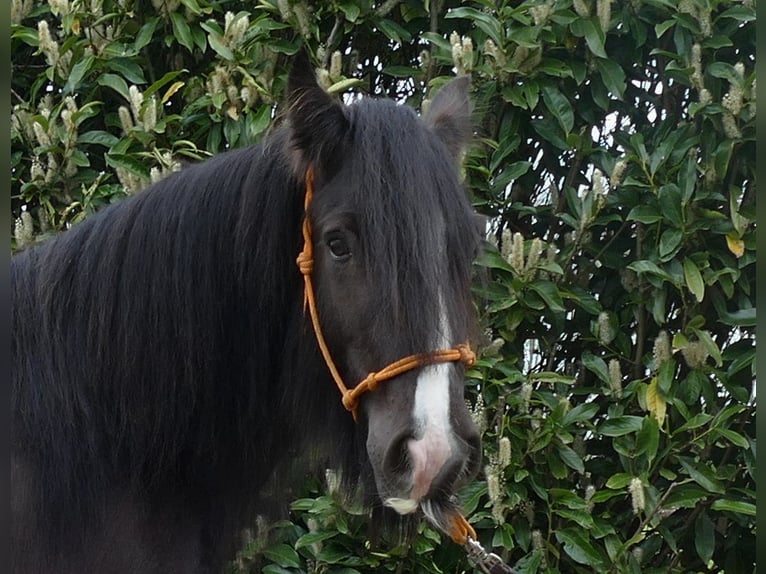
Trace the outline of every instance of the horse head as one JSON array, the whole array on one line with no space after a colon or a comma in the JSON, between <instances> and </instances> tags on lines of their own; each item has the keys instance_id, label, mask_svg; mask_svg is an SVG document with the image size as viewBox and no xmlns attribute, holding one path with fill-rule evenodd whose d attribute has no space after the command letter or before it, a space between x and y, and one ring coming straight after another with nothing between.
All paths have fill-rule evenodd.
<instances>
[{"instance_id":1,"label":"horse head","mask_svg":"<svg viewBox=\"0 0 766 574\"><path fill-rule=\"evenodd\" d=\"M311 275L318 322L326 340L326 351L340 380L352 388L363 380L372 390L358 397L351 408L359 422L379 499L402 515L421 509L432 522L447 532L455 490L476 474L480 461L480 438L464 400L464 365L456 356L446 361L433 361L435 349L463 349L475 330L475 316L470 294L472 261L480 242L480 229L459 175L459 159L471 131L467 77L455 79L440 90L422 119L412 109L387 100L361 99L345 107L320 88L305 57L293 66L288 85L288 115L293 169L298 177L305 177L312 197L306 211ZM419 363L382 383L369 375L414 354Z\"/></svg>"}]
</instances>

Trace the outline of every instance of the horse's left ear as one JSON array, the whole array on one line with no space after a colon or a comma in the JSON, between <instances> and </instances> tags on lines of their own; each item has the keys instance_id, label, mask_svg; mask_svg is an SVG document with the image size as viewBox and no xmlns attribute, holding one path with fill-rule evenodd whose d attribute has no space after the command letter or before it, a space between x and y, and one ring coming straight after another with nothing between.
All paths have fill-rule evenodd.
<instances>
[{"instance_id":1,"label":"horse's left ear","mask_svg":"<svg viewBox=\"0 0 766 574\"><path fill-rule=\"evenodd\" d=\"M453 155L458 158L470 140L472 134L471 107L468 91L470 86L470 76L461 76L452 80L440 89L432 101L424 118L427 124L442 140Z\"/></svg>"},{"instance_id":2,"label":"horse's left ear","mask_svg":"<svg viewBox=\"0 0 766 574\"><path fill-rule=\"evenodd\" d=\"M341 147L349 128L349 123L341 105L325 92L317 82L315 74L307 53L303 50L298 54L288 77L287 96L288 110L287 114L291 133L291 146L297 153L296 169L303 172L310 163L321 170L332 171L337 164L342 153Z\"/></svg>"}]
</instances>

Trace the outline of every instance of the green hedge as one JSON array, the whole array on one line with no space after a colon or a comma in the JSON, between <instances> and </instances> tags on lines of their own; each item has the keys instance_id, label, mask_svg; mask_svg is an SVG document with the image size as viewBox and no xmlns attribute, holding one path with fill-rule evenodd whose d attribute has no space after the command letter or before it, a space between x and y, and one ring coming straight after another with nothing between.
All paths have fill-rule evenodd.
<instances>
[{"instance_id":1,"label":"green hedge","mask_svg":"<svg viewBox=\"0 0 766 574\"><path fill-rule=\"evenodd\" d=\"M335 0L319 3L289 0L251 2L186 0L12 0L12 174L13 248L20 248L62 229L189 162L261 140L277 115L291 58L303 44L313 53L321 81L331 93L387 95L421 109L433 89L457 73L472 73L477 137L463 164L476 209L489 217L488 246L475 294L486 334L480 362L469 374L467 397L484 434L485 472L460 494L482 541L523 572L750 572L755 565L755 14L753 2L705 0L539 0L526 2L434 0ZM306 483L304 497L293 503L289 521L254 525L232 572L460 572L470 570L462 551L423 525L411 545L371 545L366 539L367 512L341 498L321 476Z\"/></svg>"}]
</instances>

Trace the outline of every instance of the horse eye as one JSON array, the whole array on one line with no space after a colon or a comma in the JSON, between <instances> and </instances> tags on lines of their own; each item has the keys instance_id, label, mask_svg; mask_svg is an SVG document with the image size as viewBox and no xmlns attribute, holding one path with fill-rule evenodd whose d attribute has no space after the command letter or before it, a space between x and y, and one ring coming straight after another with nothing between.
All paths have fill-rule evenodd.
<instances>
[{"instance_id":1,"label":"horse eye","mask_svg":"<svg viewBox=\"0 0 766 574\"><path fill-rule=\"evenodd\" d=\"M329 235L326 241L328 247L333 257L340 259L344 259L350 256L351 252L346 238L341 234L336 232Z\"/></svg>"}]
</instances>

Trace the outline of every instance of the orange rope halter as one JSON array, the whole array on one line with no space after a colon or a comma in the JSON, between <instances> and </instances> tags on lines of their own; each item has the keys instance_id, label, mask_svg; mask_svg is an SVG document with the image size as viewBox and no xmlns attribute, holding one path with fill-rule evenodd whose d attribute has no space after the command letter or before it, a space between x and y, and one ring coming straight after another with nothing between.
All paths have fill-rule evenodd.
<instances>
[{"instance_id":1,"label":"orange rope halter","mask_svg":"<svg viewBox=\"0 0 766 574\"><path fill-rule=\"evenodd\" d=\"M331 356L320 326L311 276L313 269L313 249L311 225L308 216L309 207L313 197L314 175L313 167L309 166L305 175L305 184L306 190L304 207L305 211L302 228L304 243L303 249L297 258L297 264L304 278L304 306L308 308L316 338L324 360L342 396L342 402L345 408L352 413L354 420L358 421L358 410L359 396L368 391L374 391L381 382L394 378L408 371L431 364L447 362L460 362L467 366L473 366L477 357L467 344L462 344L450 349L444 349L404 357L376 372L371 373L355 387L347 388Z\"/></svg>"},{"instance_id":2,"label":"orange rope halter","mask_svg":"<svg viewBox=\"0 0 766 574\"><path fill-rule=\"evenodd\" d=\"M320 326L311 275L313 270L313 248L311 224L308 217L308 211L313 197L314 175L313 167L309 166L305 175L305 198L302 231L304 242L303 248L296 261L304 280L304 307L308 307L314 332L323 358L342 396L342 404L352 414L354 421L358 421L358 411L359 397L366 392L375 390L381 382L394 378L408 371L427 365L446 362L460 362L466 366L472 366L476 359L475 354L467 344L462 344L450 349L442 349L430 352L411 355L398 360L376 372L371 373L355 387L347 388L331 356ZM458 513L451 517L451 530L449 535L454 542L465 546L470 539L476 539L476 532L463 515Z\"/></svg>"}]
</instances>

